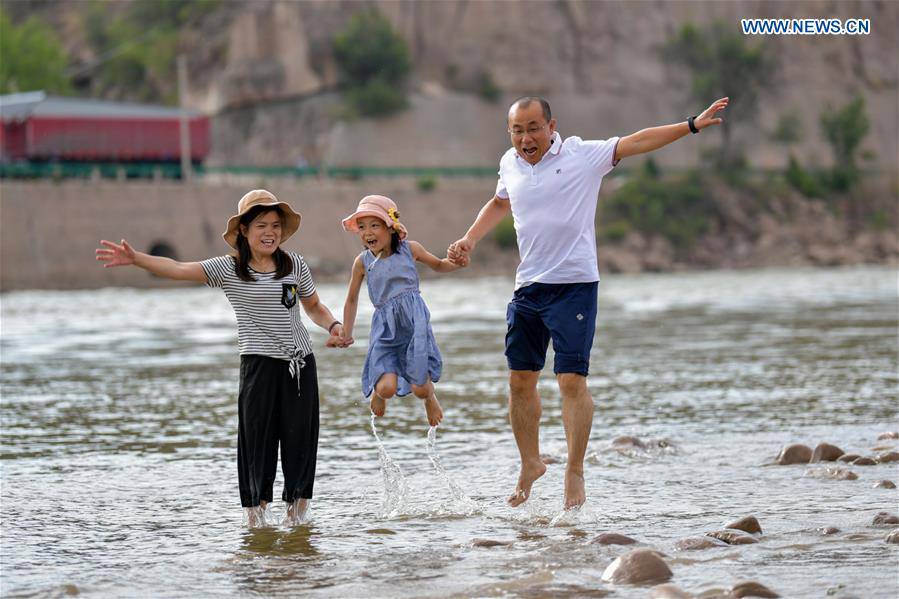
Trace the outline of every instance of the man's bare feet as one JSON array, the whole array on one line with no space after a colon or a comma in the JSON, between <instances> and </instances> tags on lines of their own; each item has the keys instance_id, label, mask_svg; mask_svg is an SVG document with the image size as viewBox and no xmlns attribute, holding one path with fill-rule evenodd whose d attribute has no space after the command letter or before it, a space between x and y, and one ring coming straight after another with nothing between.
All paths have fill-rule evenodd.
<instances>
[{"instance_id":1,"label":"man's bare feet","mask_svg":"<svg viewBox=\"0 0 899 599\"><path fill-rule=\"evenodd\" d=\"M370 406L371 412L375 414L375 416L379 417L383 417L386 411L386 399L382 398L376 391L372 391L370 402Z\"/></svg>"},{"instance_id":2,"label":"man's bare feet","mask_svg":"<svg viewBox=\"0 0 899 599\"><path fill-rule=\"evenodd\" d=\"M566 469L565 480L565 509L568 510L579 508L584 504L586 500L584 479L582 474L571 472Z\"/></svg>"},{"instance_id":3,"label":"man's bare feet","mask_svg":"<svg viewBox=\"0 0 899 599\"><path fill-rule=\"evenodd\" d=\"M426 410L428 422L430 426L436 426L442 421L443 415L442 408L437 399L435 394L432 393L428 398L423 400Z\"/></svg>"},{"instance_id":4,"label":"man's bare feet","mask_svg":"<svg viewBox=\"0 0 899 599\"><path fill-rule=\"evenodd\" d=\"M514 493L507 498L507 503L512 507L517 507L529 499L532 484L546 472L546 465L539 459L526 465L522 462L519 479Z\"/></svg>"}]
</instances>

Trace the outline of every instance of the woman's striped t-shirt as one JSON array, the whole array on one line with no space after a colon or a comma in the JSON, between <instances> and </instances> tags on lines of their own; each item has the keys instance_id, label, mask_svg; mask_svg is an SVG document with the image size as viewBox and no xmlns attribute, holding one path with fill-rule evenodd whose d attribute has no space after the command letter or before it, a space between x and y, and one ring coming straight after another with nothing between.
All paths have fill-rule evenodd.
<instances>
[{"instance_id":1,"label":"woman's striped t-shirt","mask_svg":"<svg viewBox=\"0 0 899 599\"><path fill-rule=\"evenodd\" d=\"M290 252L286 252L293 263L293 272L284 278L275 279L275 272L263 273L249 269L256 282L242 281L236 274L235 258L228 256L215 257L200 262L207 277L207 285L223 289L234 310L238 324L238 342L240 355L261 355L286 360L298 349L305 355L313 353L309 334L302 321L299 298L311 297L316 291L309 267L300 255Z\"/></svg>"}]
</instances>

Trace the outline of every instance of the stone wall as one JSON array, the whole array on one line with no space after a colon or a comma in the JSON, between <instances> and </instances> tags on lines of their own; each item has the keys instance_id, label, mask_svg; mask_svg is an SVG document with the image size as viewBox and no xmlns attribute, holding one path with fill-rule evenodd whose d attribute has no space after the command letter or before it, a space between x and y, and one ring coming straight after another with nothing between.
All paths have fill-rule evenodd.
<instances>
[{"instance_id":1,"label":"stone wall","mask_svg":"<svg viewBox=\"0 0 899 599\"><path fill-rule=\"evenodd\" d=\"M229 181L185 185L167 182L143 183L116 182L3 182L0 190L0 288L4 291L26 288L68 289L113 286L153 287L169 284L137 268L104 269L93 257L100 238L118 242L124 236L135 248L146 252L155 245L171 247L179 260L190 261L227 253L229 248L221 238L227 219L236 212L236 203L245 192L259 185L259 181ZM411 237L424 243L432 252L443 255L448 244L463 234L485 201L492 197L494 182L489 179L441 179L436 189L426 194L417 190L414 179L367 179L361 182L283 179L266 187L304 215L299 232L284 247L302 253L318 275L348 274L354 256L362 249L355 235L341 231L340 219L352 212L361 197L368 193L384 193L397 201Z\"/></svg>"}]
</instances>

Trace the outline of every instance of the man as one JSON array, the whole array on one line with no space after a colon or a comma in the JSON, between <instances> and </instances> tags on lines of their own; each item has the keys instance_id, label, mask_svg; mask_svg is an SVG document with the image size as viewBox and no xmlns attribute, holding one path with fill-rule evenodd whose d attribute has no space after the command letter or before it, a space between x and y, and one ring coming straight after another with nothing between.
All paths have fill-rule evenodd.
<instances>
[{"instance_id":1,"label":"man","mask_svg":"<svg viewBox=\"0 0 899 599\"><path fill-rule=\"evenodd\" d=\"M539 455L539 422L542 408L536 388L550 338L555 352L554 370L562 398L562 415L567 441L568 457L565 476L565 509L580 507L586 500L583 473L583 463L595 408L586 383L594 333L599 278L595 238L595 212L601 180L622 158L650 152L686 136L722 122L715 114L728 106L728 98L719 99L697 117L691 117L685 122L644 129L625 137L586 142L577 137L561 138L547 100L537 97L522 97L511 105L508 115L508 129L513 147L502 156L495 195L482 209L465 235L448 247L448 258L464 266L478 242L512 211L521 261L516 274L514 296L507 309L506 357L509 369L509 414L522 465L516 488L507 501L513 508L528 500L533 483L547 470Z\"/></svg>"}]
</instances>

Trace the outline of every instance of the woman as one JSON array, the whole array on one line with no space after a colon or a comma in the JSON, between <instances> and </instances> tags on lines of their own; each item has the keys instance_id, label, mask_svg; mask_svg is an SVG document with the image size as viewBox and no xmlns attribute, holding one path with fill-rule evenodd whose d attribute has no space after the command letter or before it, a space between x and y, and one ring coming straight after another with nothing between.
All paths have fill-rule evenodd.
<instances>
[{"instance_id":1,"label":"woman","mask_svg":"<svg viewBox=\"0 0 899 599\"><path fill-rule=\"evenodd\" d=\"M267 190L252 190L239 201L237 214L229 219L223 238L236 252L231 255L212 258L199 262L180 262L135 251L124 239L118 244L103 240L95 256L106 267L135 265L161 277L202 283L223 289L237 316L240 357L240 374L238 436L238 476L241 502L250 525L264 524L264 509L272 501L279 442L284 479L283 500L288 503L287 518L292 524L302 519L312 494L316 464L319 424L319 404L316 365L308 333L300 317L298 301L312 321L329 332L328 346L342 345L343 326L320 301L308 266L300 255L282 250L279 246L296 232L302 216Z\"/></svg>"}]
</instances>

